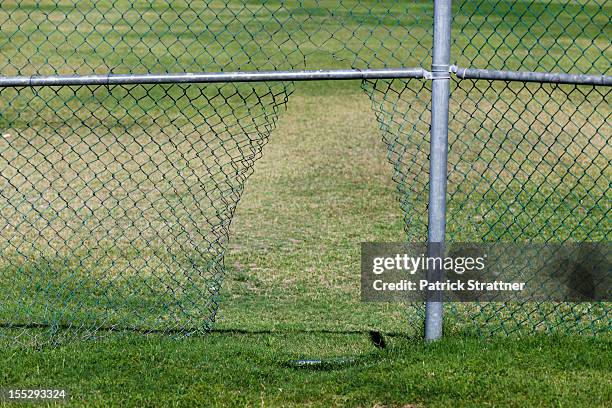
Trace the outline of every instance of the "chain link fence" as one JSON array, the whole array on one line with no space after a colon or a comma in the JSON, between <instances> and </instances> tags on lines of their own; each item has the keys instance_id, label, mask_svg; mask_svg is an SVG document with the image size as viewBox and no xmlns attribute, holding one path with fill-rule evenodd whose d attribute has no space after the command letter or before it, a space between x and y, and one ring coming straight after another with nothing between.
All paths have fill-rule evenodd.
<instances>
[{"instance_id":1,"label":"chain link fence","mask_svg":"<svg viewBox=\"0 0 612 408\"><path fill-rule=\"evenodd\" d=\"M0 335L23 341L95 337L106 331L168 332L183 335L207 332L215 320L232 217L253 167L295 89L292 80L249 83L0 86ZM273 1L269 2L215 1L128 1L7 0L0 6L0 74L3 78L58 75L89 75L281 70L430 68L432 59L433 3L428 1ZM608 241L610 233L610 86L466 79L451 78L448 171L447 239L452 242L563 242ZM610 4L598 0L528 2L481 0L453 2L452 63L465 68L609 75L612 52L610 45ZM430 79L365 79L362 84L381 128L406 225L408 241L426 241L431 110L431 80ZM446 304L446 327L452 331L475 331L482 335L552 331L598 333L610 330L609 307L603 303L513 303ZM422 330L423 306L410 304L409 323L416 332Z\"/></svg>"}]
</instances>

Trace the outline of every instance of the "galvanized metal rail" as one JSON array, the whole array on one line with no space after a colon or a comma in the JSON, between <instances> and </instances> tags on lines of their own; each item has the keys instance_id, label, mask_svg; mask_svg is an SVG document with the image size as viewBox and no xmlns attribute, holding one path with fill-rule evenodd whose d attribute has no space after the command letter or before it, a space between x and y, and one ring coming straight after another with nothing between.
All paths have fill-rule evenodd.
<instances>
[{"instance_id":1,"label":"galvanized metal rail","mask_svg":"<svg viewBox=\"0 0 612 408\"><path fill-rule=\"evenodd\" d=\"M514 81L562 84L605 86L612 86L612 76L520 71L501 71L451 66L447 68L427 70L419 67L358 70L354 69L295 71L246 71L224 72L137 74L77 75L21 76L0 77L0 88L13 87L74 86L161 84L181 84L284 81L358 80L375 79L434 79L441 76L445 79L452 74L458 79Z\"/></svg>"},{"instance_id":2,"label":"galvanized metal rail","mask_svg":"<svg viewBox=\"0 0 612 408\"><path fill-rule=\"evenodd\" d=\"M612 86L612 76L562 73L521 71L508 71L468 68L463 68L455 66L451 66L450 71L459 79L489 80L512 81L559 84L587 85L602 86Z\"/></svg>"},{"instance_id":3,"label":"galvanized metal rail","mask_svg":"<svg viewBox=\"0 0 612 408\"><path fill-rule=\"evenodd\" d=\"M394 79L399 78L424 78L428 72L421 68L399 68L397 69L368 69L364 70L352 69L300 71L246 71L224 72L142 74L79 75L61 76L0 77L0 87L66 86L109 85L153 84L204 83L227 83L279 81L303 81L336 80Z\"/></svg>"}]
</instances>

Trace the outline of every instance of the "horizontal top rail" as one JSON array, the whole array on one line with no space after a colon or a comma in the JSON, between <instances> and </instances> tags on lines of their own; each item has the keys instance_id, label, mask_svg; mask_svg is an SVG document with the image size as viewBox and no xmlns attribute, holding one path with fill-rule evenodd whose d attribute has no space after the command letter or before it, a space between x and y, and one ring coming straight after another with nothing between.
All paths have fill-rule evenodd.
<instances>
[{"instance_id":1,"label":"horizontal top rail","mask_svg":"<svg viewBox=\"0 0 612 408\"><path fill-rule=\"evenodd\" d=\"M194 73L164 74L119 74L97 75L51 76L30 76L0 77L0 87L62 86L91 85L118 85L143 84L208 83L245 82L280 81L293 81L379 79L410 78L424 78L427 71L421 68L400 68L396 69L370 69L360 70L356 69L334 70L290 71L249 71Z\"/></svg>"},{"instance_id":2,"label":"horizontal top rail","mask_svg":"<svg viewBox=\"0 0 612 408\"><path fill-rule=\"evenodd\" d=\"M0 77L0 88L13 87L73 86L120 85L153 84L226 83L284 81L352 80L379 79L432 79L432 73L420 67L411 68L357 69L287 71L248 71L192 73L132 74L82 75L19 76ZM459 79L490 80L582 85L605 86L612 86L612 76L560 73L520 71L505 71L457 67L453 65L449 71Z\"/></svg>"},{"instance_id":3,"label":"horizontal top rail","mask_svg":"<svg viewBox=\"0 0 612 408\"><path fill-rule=\"evenodd\" d=\"M560 73L521 71L511 71L493 70L469 68L462 68L455 66L451 66L451 71L460 79L491 80L513 81L562 84L587 85L612 86L612 76Z\"/></svg>"}]
</instances>

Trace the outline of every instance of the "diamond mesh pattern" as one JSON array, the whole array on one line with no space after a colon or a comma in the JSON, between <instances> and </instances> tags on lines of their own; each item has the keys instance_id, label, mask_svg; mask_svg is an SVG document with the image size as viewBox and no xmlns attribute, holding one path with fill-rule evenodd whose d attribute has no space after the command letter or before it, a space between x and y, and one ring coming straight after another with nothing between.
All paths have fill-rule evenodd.
<instances>
[{"instance_id":1,"label":"diamond mesh pattern","mask_svg":"<svg viewBox=\"0 0 612 408\"><path fill-rule=\"evenodd\" d=\"M506 70L541 71L599 74L609 73L612 60L610 17L612 13L612 5L604 0L546 0L532 1L492 0L455 0L454 5L452 60L459 66Z\"/></svg>"},{"instance_id":2,"label":"diamond mesh pattern","mask_svg":"<svg viewBox=\"0 0 612 408\"><path fill-rule=\"evenodd\" d=\"M292 83L253 84L57 87L0 89L0 318L3 333L31 342L31 333L41 333L40 339L100 335L100 329L188 334L208 331L215 319L232 217L246 182L294 88ZM198 0L128 2L124 0L5 0L0 11L0 75L101 74L342 68L430 67L433 3L424 1L298 0L257 2ZM610 237L610 97L608 88L462 80L452 82L449 161L448 236L450 241L607 241ZM610 4L599 0L561 1L458 0L454 2L452 61L464 67L604 74L611 72ZM428 159L431 87L426 80L383 80L362 82L383 133L410 241L425 241L427 234ZM556 330L596 333L610 329L607 304L493 304L447 305L447 328L474 331L482 335ZM421 321L410 321L420 331ZM423 307L411 305L421 315Z\"/></svg>"},{"instance_id":3,"label":"diamond mesh pattern","mask_svg":"<svg viewBox=\"0 0 612 408\"><path fill-rule=\"evenodd\" d=\"M217 309L217 299L224 272L223 258L229 235L229 224L246 182L288 97L283 84L239 87L227 84L214 88L189 85L4 89L3 96L10 101L2 108L6 122L0 142L0 213L4 222L0 241L2 296L1 320L10 322L10 327L35 326L121 329L186 333L209 330ZM26 101L26 107L14 106L15 101Z\"/></svg>"},{"instance_id":4,"label":"diamond mesh pattern","mask_svg":"<svg viewBox=\"0 0 612 408\"><path fill-rule=\"evenodd\" d=\"M609 159L612 154L609 138L611 114L609 89L585 86L533 84L462 80L453 82L450 107L447 221L447 241L454 242L608 242L611 234L610 216L612 197L609 184L612 174ZM415 242L426 240L428 183L429 128L428 85L395 80L369 83L367 87L389 150L388 160L394 165L394 175L405 217L408 241ZM471 303L446 305L445 325L449 329L475 331L482 335L500 332L504 334L559 330L567 332L596 333L608 331L612 323L605 303L512 303ZM422 305L411 305L419 316L425 314ZM412 321L415 330L421 330L421 321Z\"/></svg>"},{"instance_id":5,"label":"diamond mesh pattern","mask_svg":"<svg viewBox=\"0 0 612 408\"><path fill-rule=\"evenodd\" d=\"M375 68L420 65L427 62L431 47L432 5L426 2L384 1L356 1L294 0L278 2L257 2L205 0L187 0L132 2L121 0L90 1L86 0L49 0L42 3L34 0L6 0L0 12L2 60L0 66L3 75L106 74L220 71L240 70L295 69L317 64L313 69L354 66Z\"/></svg>"},{"instance_id":6,"label":"diamond mesh pattern","mask_svg":"<svg viewBox=\"0 0 612 408\"><path fill-rule=\"evenodd\" d=\"M467 80L456 82L451 98L448 233L451 241L549 242L605 242L610 240L610 156L610 89L582 86L510 83ZM495 69L564 72L609 75L612 58L609 24L611 11L610 4L599 0L518 2L501 0L455 2L453 55L457 65ZM612 323L606 304L492 303L448 307L450 317L459 327L469 325L480 334L549 331L596 333L610 330Z\"/></svg>"},{"instance_id":7,"label":"diamond mesh pattern","mask_svg":"<svg viewBox=\"0 0 612 408\"><path fill-rule=\"evenodd\" d=\"M72 337L83 338L101 335L106 330L188 334L208 331L214 321L225 269L223 264L232 217L247 180L294 88L292 83L261 84L168 85L14 88L0 89L0 213L2 221L0 239L0 319L4 333L28 343ZM144 2L63 0L8 0L0 8L0 74L4 76L184 72L352 67L389 67L416 65L427 60L430 50L431 5L398 1L293 1L273 2L154 0Z\"/></svg>"},{"instance_id":8,"label":"diamond mesh pattern","mask_svg":"<svg viewBox=\"0 0 612 408\"><path fill-rule=\"evenodd\" d=\"M584 86L529 84L464 80L452 82L449 130L449 167L447 223L447 239L451 242L569 242L610 241L610 142L610 89ZM609 26L611 10L606 2L545 0L540 2L484 0L482 1L453 1L452 61L460 66L493 69L609 74L612 57ZM364 87L372 99L394 169L409 242L426 240L428 183L429 123L429 87L397 80L368 84ZM445 327L450 330L469 330L481 335L539 332L544 331L596 333L609 331L612 323L606 303L587 304L515 303L446 304ZM425 316L423 305L410 305L411 315ZM415 331L422 331L421 320L410 320Z\"/></svg>"}]
</instances>

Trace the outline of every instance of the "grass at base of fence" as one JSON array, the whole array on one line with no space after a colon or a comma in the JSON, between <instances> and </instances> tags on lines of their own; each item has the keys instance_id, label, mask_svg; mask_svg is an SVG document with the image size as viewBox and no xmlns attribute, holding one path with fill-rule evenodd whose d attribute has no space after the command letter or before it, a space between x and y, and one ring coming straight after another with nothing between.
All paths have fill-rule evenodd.
<instances>
[{"instance_id":1,"label":"grass at base of fence","mask_svg":"<svg viewBox=\"0 0 612 408\"><path fill-rule=\"evenodd\" d=\"M597 338L540 336L520 339L499 338L487 341L456 336L431 344L394 335L385 336L387 348L379 349L373 346L367 333L273 331L257 333L218 332L202 337L173 340L163 336L134 336L118 335L96 342L75 343L57 348L14 353L4 350L0 352L0 383L4 387L29 388L66 388L71 397L69 406L285 406L390 406L411 407L512 406L607 406L612 398L609 385L612 380L608 360L604 358L612 346L610 335ZM298 368L290 362L300 359L322 359L324 364Z\"/></svg>"},{"instance_id":2,"label":"grass at base of fence","mask_svg":"<svg viewBox=\"0 0 612 408\"><path fill-rule=\"evenodd\" d=\"M472 406L476 405L527 406L541 405L604 406L611 399L606 387L612 379L604 357L610 348L610 335L600 334L610 327L605 306L596 339L571 337L520 339L515 332L512 338L472 339L455 330L460 326L499 327L501 319L486 321L471 318L478 312L447 314L447 337L438 345L425 346L421 342L391 338L389 350L377 351L368 340L368 329L415 335L423 319L401 304L366 304L359 301L359 243L366 241L396 241L404 238L403 222L385 146L367 97L355 82L341 91L323 95L319 84L302 84L291 100L250 179L232 225L234 233L224 262L227 268L217 329L226 330L209 336L175 340L173 336L145 337L137 334L81 333L77 337L97 336L97 340L45 345L45 334L35 329L0 329L0 386L35 387L66 386L75 399L75 405L102 406L257 406L301 405L396 406ZM320 370L299 370L286 365L290 359L332 359ZM456 226L472 225L469 211L454 211L449 223ZM18 352L11 347L15 342L29 346ZM415 223L420 213L409 212ZM240 330L262 334L237 334ZM568 332L561 326L556 332ZM530 320L524 328L532 329Z\"/></svg>"}]
</instances>

